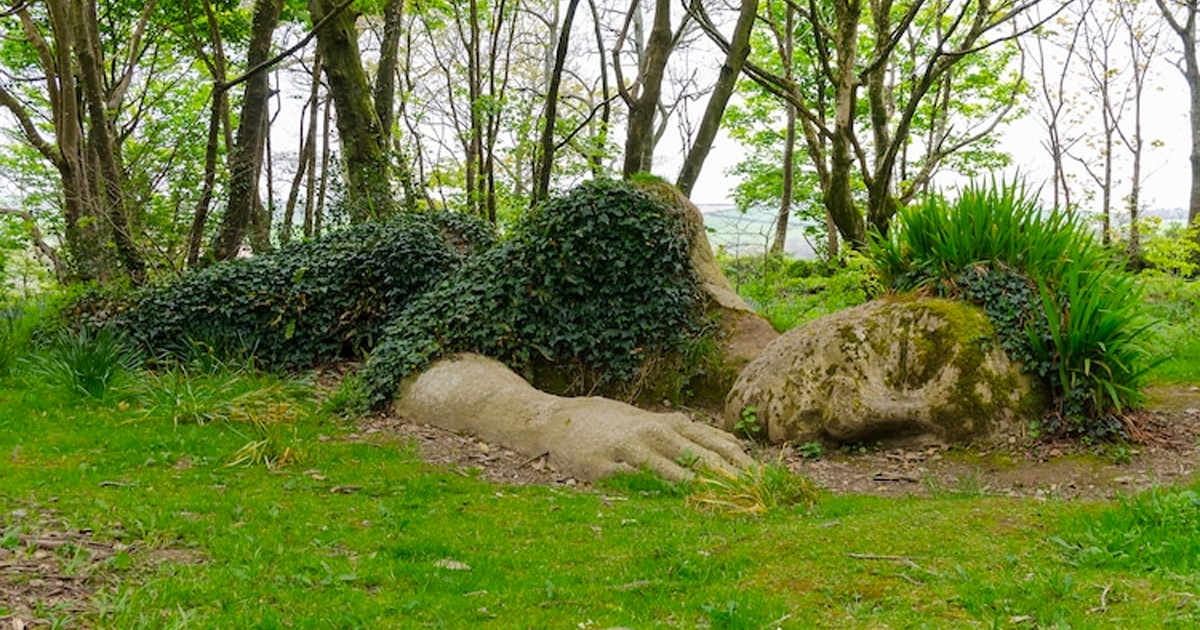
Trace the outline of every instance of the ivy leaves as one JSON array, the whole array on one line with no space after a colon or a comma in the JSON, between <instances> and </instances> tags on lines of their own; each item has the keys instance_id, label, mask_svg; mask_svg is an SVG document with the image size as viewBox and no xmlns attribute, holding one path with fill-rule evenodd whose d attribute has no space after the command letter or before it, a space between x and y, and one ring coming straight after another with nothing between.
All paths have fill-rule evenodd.
<instances>
[{"instance_id":1,"label":"ivy leaves","mask_svg":"<svg viewBox=\"0 0 1200 630\"><path fill-rule=\"evenodd\" d=\"M675 211L623 182L596 179L528 212L500 245L476 257L415 302L387 330L364 370L364 379L374 404L388 400L400 380L444 353L468 351L489 355L528 375L544 365L569 373L586 389L633 379L644 359L656 352L678 350L697 326L701 305L687 253L687 225Z\"/></svg>"}]
</instances>

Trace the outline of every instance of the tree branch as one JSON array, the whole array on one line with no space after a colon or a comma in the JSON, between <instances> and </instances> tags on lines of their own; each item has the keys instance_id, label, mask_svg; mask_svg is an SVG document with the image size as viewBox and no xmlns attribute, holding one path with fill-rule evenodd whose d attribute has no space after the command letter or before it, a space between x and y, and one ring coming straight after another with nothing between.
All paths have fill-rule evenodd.
<instances>
[{"instance_id":1,"label":"tree branch","mask_svg":"<svg viewBox=\"0 0 1200 630\"><path fill-rule=\"evenodd\" d=\"M56 278L61 281L65 280L67 276L65 268L55 249L45 241L34 216L28 211L0 207L0 215L16 216L25 223L34 246L52 265Z\"/></svg>"},{"instance_id":2,"label":"tree branch","mask_svg":"<svg viewBox=\"0 0 1200 630\"><path fill-rule=\"evenodd\" d=\"M352 4L354 0L344 0L332 8L329 13L320 19L313 27L299 42L271 58L251 68L241 75L231 80L216 85L217 91L226 91L248 80L257 74L274 66L284 59L305 47L317 34L319 30Z\"/></svg>"}]
</instances>

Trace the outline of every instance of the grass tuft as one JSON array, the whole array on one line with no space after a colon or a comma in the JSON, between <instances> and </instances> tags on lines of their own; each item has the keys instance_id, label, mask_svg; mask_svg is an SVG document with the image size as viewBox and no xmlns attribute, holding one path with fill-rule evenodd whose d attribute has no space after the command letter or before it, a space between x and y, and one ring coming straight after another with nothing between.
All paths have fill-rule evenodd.
<instances>
[{"instance_id":1,"label":"grass tuft","mask_svg":"<svg viewBox=\"0 0 1200 630\"><path fill-rule=\"evenodd\" d=\"M1097 243L1086 226L1060 210L1045 212L1021 185L993 182L989 185L972 184L953 203L933 194L920 205L900 212L891 234L872 243L871 254L888 286L899 291L925 290L981 304L996 328L1005 350L1029 372L1044 380L1056 397L1058 407L1053 429L1095 437L1109 437L1119 430L1117 415L1141 402L1140 393L1153 362L1146 345L1148 325L1141 313L1141 285L1124 270L1124 261L1114 258Z\"/></svg>"},{"instance_id":2,"label":"grass tuft","mask_svg":"<svg viewBox=\"0 0 1200 630\"><path fill-rule=\"evenodd\" d=\"M743 470L733 471L722 468L700 470L694 482L694 492L688 496L688 502L699 507L735 514L761 515L770 512L798 507L807 509L815 505L820 490L813 482L792 472L782 463L753 464Z\"/></svg>"},{"instance_id":3,"label":"grass tuft","mask_svg":"<svg viewBox=\"0 0 1200 630\"><path fill-rule=\"evenodd\" d=\"M127 344L123 335L112 329L93 329L83 328L79 330L62 329L55 333L43 351L28 360L29 371L34 375L80 399L102 401L123 383L140 360L139 355Z\"/></svg>"}]
</instances>

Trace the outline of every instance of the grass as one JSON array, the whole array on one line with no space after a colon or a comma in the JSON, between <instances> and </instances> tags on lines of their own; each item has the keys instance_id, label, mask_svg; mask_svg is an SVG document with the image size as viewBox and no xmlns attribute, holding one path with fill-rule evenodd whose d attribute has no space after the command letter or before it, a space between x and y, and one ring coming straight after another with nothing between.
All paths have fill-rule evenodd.
<instances>
[{"instance_id":1,"label":"grass","mask_svg":"<svg viewBox=\"0 0 1200 630\"><path fill-rule=\"evenodd\" d=\"M49 512L71 530L90 530L97 541L119 541L129 549L106 564L86 612L54 611L64 627L125 628L235 627L458 628L735 628L1194 627L1200 620L1198 574L1156 565L1081 562L1067 541L1085 540L1092 515L1132 509L1133 502L1095 505L973 496L960 487L943 498L911 499L820 495L815 505L783 505L758 517L701 508L680 489L643 474L610 481L592 490L491 485L465 472L423 465L414 445L380 434L364 437L308 401L285 397L296 410L276 423L302 458L273 467L228 464L252 436L234 414L194 421L163 410L164 403L129 389L100 401L65 397L33 377L0 379L0 546L22 550L15 533L33 533L37 513ZM1153 536L1174 536L1195 550L1197 529L1154 530ZM193 389L210 387L199 374L180 375ZM59 561L86 572L85 561L63 553Z\"/></svg>"},{"instance_id":2,"label":"grass","mask_svg":"<svg viewBox=\"0 0 1200 630\"><path fill-rule=\"evenodd\" d=\"M1145 287L1145 313L1158 321L1150 331L1149 342L1161 360L1151 372L1151 380L1162 383L1195 383L1200 382L1200 330L1200 281L1179 279L1171 276L1143 274L1140 279Z\"/></svg>"},{"instance_id":3,"label":"grass","mask_svg":"<svg viewBox=\"0 0 1200 630\"><path fill-rule=\"evenodd\" d=\"M775 257L754 256L722 257L719 261L726 276L742 298L773 325L776 330L783 332L817 318L843 309L861 304L878 292L878 282L865 258L849 252L840 263L831 266L824 263Z\"/></svg>"}]
</instances>

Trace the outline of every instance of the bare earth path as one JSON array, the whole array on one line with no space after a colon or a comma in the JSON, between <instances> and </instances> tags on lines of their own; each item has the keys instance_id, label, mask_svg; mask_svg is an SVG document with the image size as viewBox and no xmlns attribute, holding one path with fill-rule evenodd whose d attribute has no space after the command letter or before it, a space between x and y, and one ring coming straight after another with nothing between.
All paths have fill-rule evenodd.
<instances>
[{"instance_id":1,"label":"bare earth path","mask_svg":"<svg viewBox=\"0 0 1200 630\"><path fill-rule=\"evenodd\" d=\"M801 446L751 447L763 461L782 460L792 469L807 476L832 492L886 495L987 494L991 495L1072 498L1108 498L1153 486L1195 480L1200 463L1200 386L1175 385L1151 388L1149 409L1138 416L1133 427L1136 439L1124 444L1087 445L1072 441L1051 441L1022 438L1004 444L950 449L934 447L910 450L856 449L821 453L819 457L803 457ZM387 416L373 416L362 421L361 432L350 439L366 439L369 434L398 434L414 440L426 461L490 480L503 483L575 485L579 482L553 471L543 459L530 459L495 445L428 426L408 425Z\"/></svg>"}]
</instances>

